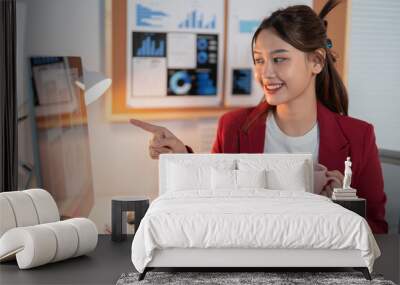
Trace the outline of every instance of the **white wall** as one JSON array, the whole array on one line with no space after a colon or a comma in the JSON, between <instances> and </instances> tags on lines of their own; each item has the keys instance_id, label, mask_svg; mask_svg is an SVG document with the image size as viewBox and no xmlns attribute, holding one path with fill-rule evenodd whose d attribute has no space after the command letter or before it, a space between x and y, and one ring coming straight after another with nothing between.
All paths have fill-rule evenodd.
<instances>
[{"instance_id":1,"label":"white wall","mask_svg":"<svg viewBox=\"0 0 400 285\"><path fill-rule=\"evenodd\" d=\"M105 117L105 100L102 98L88 107L88 114L90 145L95 198L95 205L90 216L96 223L100 231L104 230L104 223L110 224L111 216L111 195L129 195L148 196L152 199L157 196L158 186L158 162L149 158L147 151L148 140L152 137L145 132L126 123L109 123ZM81 56L84 69L105 72L104 49L104 0L34 0L17 0L17 2L25 4L27 9L25 49L26 56L37 55L58 55ZM199 126L203 121L192 120L188 121L177 120L173 121L152 122L167 127L187 144L192 146L196 150L200 149Z\"/></svg>"}]
</instances>

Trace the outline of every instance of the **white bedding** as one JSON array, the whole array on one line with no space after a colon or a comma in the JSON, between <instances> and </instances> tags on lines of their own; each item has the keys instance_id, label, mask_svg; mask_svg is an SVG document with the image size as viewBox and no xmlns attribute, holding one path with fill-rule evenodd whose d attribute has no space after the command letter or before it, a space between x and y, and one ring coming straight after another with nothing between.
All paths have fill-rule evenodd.
<instances>
[{"instance_id":1,"label":"white bedding","mask_svg":"<svg viewBox=\"0 0 400 285\"><path fill-rule=\"evenodd\" d=\"M334 203L325 197L305 192L258 189L243 189L239 191L221 191L215 192L183 191L166 193L154 200L142 221L135 235L132 245L132 261L136 269L141 273L152 258L155 249L176 248L245 248L336 249L358 249L370 272L372 271L374 260L380 256L380 251L365 219L354 213Z\"/></svg>"}]
</instances>

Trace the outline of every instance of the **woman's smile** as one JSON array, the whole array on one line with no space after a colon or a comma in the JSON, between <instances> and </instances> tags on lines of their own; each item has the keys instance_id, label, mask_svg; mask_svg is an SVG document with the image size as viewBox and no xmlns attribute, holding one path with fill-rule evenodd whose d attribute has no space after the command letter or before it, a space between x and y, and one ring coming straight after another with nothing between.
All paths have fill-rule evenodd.
<instances>
[{"instance_id":1,"label":"woman's smile","mask_svg":"<svg viewBox=\"0 0 400 285\"><path fill-rule=\"evenodd\" d=\"M284 85L284 83L270 83L266 84L263 84L264 93L265 92L269 94L272 95L278 92Z\"/></svg>"}]
</instances>

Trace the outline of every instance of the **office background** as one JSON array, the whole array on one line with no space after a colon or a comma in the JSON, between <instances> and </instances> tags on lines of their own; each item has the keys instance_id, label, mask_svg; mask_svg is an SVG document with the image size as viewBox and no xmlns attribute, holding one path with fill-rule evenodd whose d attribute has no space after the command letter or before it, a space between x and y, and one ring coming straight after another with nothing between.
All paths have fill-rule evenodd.
<instances>
[{"instance_id":1,"label":"office background","mask_svg":"<svg viewBox=\"0 0 400 285\"><path fill-rule=\"evenodd\" d=\"M375 125L378 146L385 150L400 151L400 117L396 109L400 104L400 96L398 96L400 72L398 68L400 59L400 30L395 28L399 26L400 19L396 16L400 11L400 4L396 1L351 0L350 29L348 36L347 77L350 99L350 115L370 122ZM158 182L158 161L150 159L147 152L149 135L125 122L115 123L109 121L106 116L106 98L102 97L87 108L88 134L80 139L89 139L91 169L93 181L94 203L89 216L97 225L100 232L104 232L111 219L111 197L115 195L128 195L149 196L152 200L157 196ZM86 69L106 72L106 51L105 38L106 0L66 0L17 0L17 30L21 28L17 50L26 55L47 55L80 56ZM152 121L166 127L197 152L209 152L215 133L217 118L156 120ZM389 157L386 161L395 163L383 163L385 190L388 195L387 216L391 231L397 231L400 215L400 191L398 187L397 178L400 171L399 161L397 152L389 152ZM19 158L33 162L32 141L28 126L19 129ZM17 76L18 96L18 105L22 108L27 101L28 85L21 76ZM25 73L24 62L17 62L18 75Z\"/></svg>"}]
</instances>

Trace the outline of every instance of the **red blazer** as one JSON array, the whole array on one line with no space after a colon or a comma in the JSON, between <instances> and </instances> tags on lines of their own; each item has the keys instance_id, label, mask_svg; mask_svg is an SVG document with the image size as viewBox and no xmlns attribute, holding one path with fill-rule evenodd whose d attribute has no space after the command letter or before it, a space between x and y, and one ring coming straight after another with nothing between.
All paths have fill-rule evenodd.
<instances>
[{"instance_id":1,"label":"red blazer","mask_svg":"<svg viewBox=\"0 0 400 285\"><path fill-rule=\"evenodd\" d=\"M317 118L320 133L319 156L319 163L323 164L330 170L338 170L344 174L344 162L349 155L352 161L352 187L358 190L357 195L367 200L367 220L374 233L388 233L388 226L385 220L385 210L386 196L384 192L384 186L381 166L378 153L373 126L366 122L332 112L318 101L317 106ZM266 117L269 104L264 101L255 107L237 109L226 113L220 117L215 141L211 153L264 153L264 143L269 143L267 137L265 142ZM189 153L193 151L188 147Z\"/></svg>"}]
</instances>

